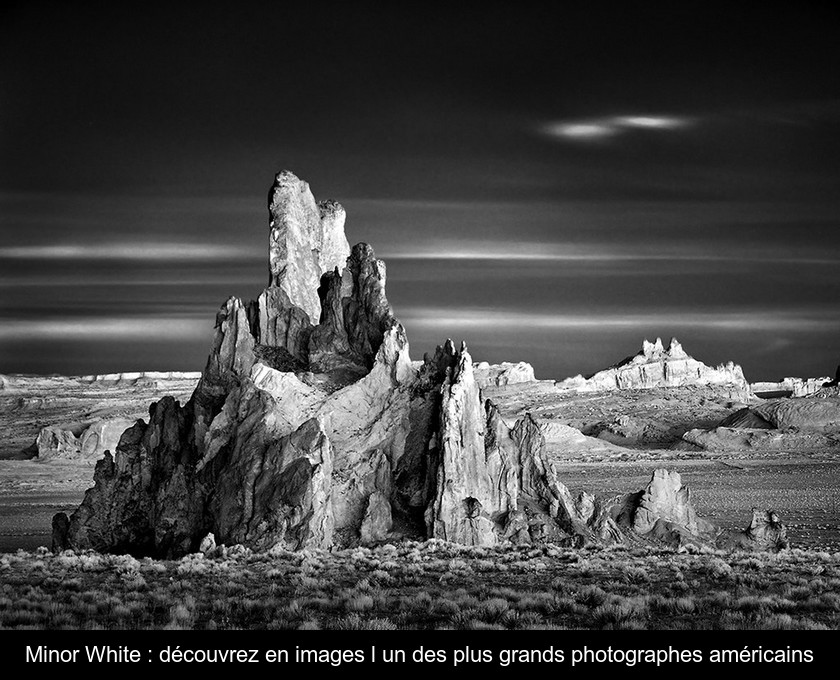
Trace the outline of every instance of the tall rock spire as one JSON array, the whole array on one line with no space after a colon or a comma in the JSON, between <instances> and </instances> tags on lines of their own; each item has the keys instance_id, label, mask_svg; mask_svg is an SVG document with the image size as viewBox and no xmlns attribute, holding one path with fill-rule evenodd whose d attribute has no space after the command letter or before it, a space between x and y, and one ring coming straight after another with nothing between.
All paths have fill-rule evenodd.
<instances>
[{"instance_id":1,"label":"tall rock spire","mask_svg":"<svg viewBox=\"0 0 840 680\"><path fill-rule=\"evenodd\" d=\"M304 310L314 325L320 320L321 308L318 291L322 274L338 268L341 272L350 253L350 247L344 233L345 212L341 205L334 201L316 202L307 182L301 180L290 171L285 170L277 174L268 196L269 222L269 288L281 288L287 295L290 303Z\"/></svg>"}]
</instances>

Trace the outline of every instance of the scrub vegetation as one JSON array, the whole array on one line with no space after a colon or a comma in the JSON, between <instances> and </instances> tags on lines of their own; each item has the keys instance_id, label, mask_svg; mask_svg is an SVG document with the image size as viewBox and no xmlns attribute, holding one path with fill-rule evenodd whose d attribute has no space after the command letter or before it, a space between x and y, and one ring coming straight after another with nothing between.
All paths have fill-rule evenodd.
<instances>
[{"instance_id":1,"label":"scrub vegetation","mask_svg":"<svg viewBox=\"0 0 840 680\"><path fill-rule=\"evenodd\" d=\"M563 549L552 546L525 548L469 548L433 540L331 552L322 551L253 553L240 545L170 561L67 551L56 556L45 549L0 555L0 628L174 629L726 629L833 629L840 626L840 554L794 549L773 553L674 552L647 548Z\"/></svg>"}]
</instances>

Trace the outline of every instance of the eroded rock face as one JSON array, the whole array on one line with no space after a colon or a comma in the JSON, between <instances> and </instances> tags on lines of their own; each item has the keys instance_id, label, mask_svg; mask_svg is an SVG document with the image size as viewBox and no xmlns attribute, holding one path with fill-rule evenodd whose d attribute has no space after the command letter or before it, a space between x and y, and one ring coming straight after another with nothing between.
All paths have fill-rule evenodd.
<instances>
[{"instance_id":1,"label":"eroded rock face","mask_svg":"<svg viewBox=\"0 0 840 680\"><path fill-rule=\"evenodd\" d=\"M496 540L492 516L498 509L491 502L491 480L488 472L484 446L485 418L473 372L472 358L463 346L454 365L448 368L445 381L441 389L442 397L439 443L439 456L436 484L436 497L428 513L429 532L433 537L462 544L486 546L495 544Z\"/></svg>"},{"instance_id":2,"label":"eroded rock face","mask_svg":"<svg viewBox=\"0 0 840 680\"><path fill-rule=\"evenodd\" d=\"M661 339L657 338L656 342L652 343L645 340L639 353L589 377L578 376L556 383L559 388L585 392L633 389L648 389L658 387L677 387L711 385L728 388L732 398L747 399L751 392L741 367L731 362L717 367L710 367L690 357L675 338L671 340L668 350L664 348Z\"/></svg>"},{"instance_id":3,"label":"eroded rock face","mask_svg":"<svg viewBox=\"0 0 840 680\"><path fill-rule=\"evenodd\" d=\"M313 327L310 317L305 310L293 304L285 290L277 287L270 287L261 293L256 305L258 325L256 338L264 353L267 348L276 348L284 351L288 355L284 359L304 365L308 362L308 346ZM268 362L277 365L277 358L268 357Z\"/></svg>"},{"instance_id":4,"label":"eroded rock face","mask_svg":"<svg viewBox=\"0 0 840 680\"><path fill-rule=\"evenodd\" d=\"M380 491L375 491L370 496L360 530L360 536L362 544L371 544L380 542L386 539L393 525L393 518L391 504L388 497Z\"/></svg>"},{"instance_id":5,"label":"eroded rock face","mask_svg":"<svg viewBox=\"0 0 840 680\"><path fill-rule=\"evenodd\" d=\"M350 250L344 231L345 211L339 204L331 201L319 205L314 198L308 184L288 171L279 172L269 193L270 231L269 242L270 262L269 288L276 287L285 291L292 305L299 307L313 320L320 319L321 308L318 296L318 287L322 275L337 268L343 269Z\"/></svg>"},{"instance_id":6,"label":"eroded rock face","mask_svg":"<svg viewBox=\"0 0 840 680\"><path fill-rule=\"evenodd\" d=\"M322 278L321 287L323 309L321 322L311 335L308 351L311 370L318 372L324 372L349 365L367 370L371 368L386 331L397 324L385 295L386 270L383 261L376 259L373 249L368 244L357 244L353 249L342 274L336 271L327 274Z\"/></svg>"},{"instance_id":7,"label":"eroded rock face","mask_svg":"<svg viewBox=\"0 0 840 680\"><path fill-rule=\"evenodd\" d=\"M796 398L776 400L755 406L751 410L755 415L766 421L775 429L797 428L803 430L830 431L840 431L840 398Z\"/></svg>"},{"instance_id":8,"label":"eroded rock face","mask_svg":"<svg viewBox=\"0 0 840 680\"><path fill-rule=\"evenodd\" d=\"M723 532L717 537L717 548L727 549L771 551L775 552L789 547L786 528L774 511L770 510L763 511L753 508L750 523L743 531L729 533Z\"/></svg>"},{"instance_id":9,"label":"eroded rock face","mask_svg":"<svg viewBox=\"0 0 840 680\"><path fill-rule=\"evenodd\" d=\"M535 381L534 368L526 362L519 362L515 363L507 362L492 365L486 362L478 362L474 367L475 378L480 387L495 386L502 386L513 384L531 382Z\"/></svg>"},{"instance_id":10,"label":"eroded rock face","mask_svg":"<svg viewBox=\"0 0 840 680\"><path fill-rule=\"evenodd\" d=\"M291 550L332 546L334 524L331 499L332 451L321 422L315 417L306 421L290 434L277 439L266 437L261 442L251 438L239 440L217 479L209 510L214 519L215 534L220 542L227 544L243 543L255 549L266 550L279 546Z\"/></svg>"},{"instance_id":11,"label":"eroded rock face","mask_svg":"<svg viewBox=\"0 0 840 680\"><path fill-rule=\"evenodd\" d=\"M766 395L779 396L788 396L780 393L789 393L789 396L798 397L803 397L818 393L825 384L831 380L827 377L813 378L786 377L781 382L761 382L751 383L750 387L753 394L762 398L766 398Z\"/></svg>"},{"instance_id":12,"label":"eroded rock face","mask_svg":"<svg viewBox=\"0 0 840 680\"><path fill-rule=\"evenodd\" d=\"M632 520L632 528L636 533L645 534L651 531L657 522L662 520L675 523L685 527L692 533L697 533L697 517L690 500L690 492L687 486L683 486L680 475L675 472L669 472L664 469L658 469L654 473L651 481L641 495Z\"/></svg>"},{"instance_id":13,"label":"eroded rock face","mask_svg":"<svg viewBox=\"0 0 840 680\"><path fill-rule=\"evenodd\" d=\"M166 397L150 407L150 417L148 425L141 421L124 433L114 455L108 453L97 463L94 475L94 487L88 491L82 504L71 516L67 543L75 549L91 548L108 552L126 552L172 556L191 552L205 533L204 505L206 491L195 474L195 458L190 442L191 413L171 397Z\"/></svg>"},{"instance_id":14,"label":"eroded rock face","mask_svg":"<svg viewBox=\"0 0 840 680\"><path fill-rule=\"evenodd\" d=\"M76 459L80 458L80 448L78 438L72 431L63 429L56 426L49 426L41 430L36 440L38 455L39 460L50 460L55 458L68 459Z\"/></svg>"},{"instance_id":15,"label":"eroded rock face","mask_svg":"<svg viewBox=\"0 0 840 680\"><path fill-rule=\"evenodd\" d=\"M83 425L78 437L72 430L54 426L44 428L39 434L36 441L38 459L44 461L56 459L65 460L96 460L104 456L106 451L115 451L118 443L123 432L134 424L133 420L125 418L106 418Z\"/></svg>"},{"instance_id":16,"label":"eroded rock face","mask_svg":"<svg viewBox=\"0 0 840 680\"><path fill-rule=\"evenodd\" d=\"M773 510L760 511L753 507L753 516L749 525L744 532L747 541L762 549L769 550L779 550L788 547L787 530Z\"/></svg>"},{"instance_id":17,"label":"eroded rock face","mask_svg":"<svg viewBox=\"0 0 840 680\"><path fill-rule=\"evenodd\" d=\"M562 483L549 458L541 425L528 414L509 425L483 396L472 358L464 344L458 351L450 340L418 364L411 363L407 336L385 297L386 268L366 243L349 250L343 234L344 211L336 202L316 203L307 185L286 171L278 175L270 194L270 285L255 302L230 298L219 312L207 367L189 402L183 407L170 396L152 405L148 423L140 421L123 434L113 456L109 454L96 465L95 484L69 520L55 518L55 546L171 557L240 543L251 549L330 549L405 537L442 539L468 545L490 545L507 540L521 543L658 542L677 546L706 540L707 527L696 517L678 475L657 471L646 490L605 501L584 493L574 496ZM689 360L674 343L666 353L658 346L646 347L643 360L632 363L640 376L653 365L667 378ZM534 377L528 366L519 363L493 375L491 382Z\"/></svg>"},{"instance_id":18,"label":"eroded rock face","mask_svg":"<svg viewBox=\"0 0 840 680\"><path fill-rule=\"evenodd\" d=\"M778 399L741 409L728 416L712 429L695 428L682 435L682 441L698 449L718 452L752 450L775 451L813 451L837 448L837 434L840 430L840 397L813 395L808 397Z\"/></svg>"}]
</instances>

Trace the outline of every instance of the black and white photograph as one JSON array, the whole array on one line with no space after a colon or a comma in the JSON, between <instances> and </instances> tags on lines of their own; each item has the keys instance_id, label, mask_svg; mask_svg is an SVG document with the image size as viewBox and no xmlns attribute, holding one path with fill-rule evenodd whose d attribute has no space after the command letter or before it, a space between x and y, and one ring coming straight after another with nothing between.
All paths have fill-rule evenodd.
<instances>
[{"instance_id":1,"label":"black and white photograph","mask_svg":"<svg viewBox=\"0 0 840 680\"><path fill-rule=\"evenodd\" d=\"M444 651L457 636L445 632L413 662L521 664L673 664L686 631L719 631L704 662L808 666L814 632L840 628L840 9L826 3L275 3L12 2L0 9L0 629L86 631L88 641L131 630L138 650L69 650L26 641L26 664L106 661L147 663L232 661L217 650L155 652L140 632L207 631L214 647L232 640L209 631L321 631L272 636L273 654L316 669L366 662L412 662L411 640L377 631L473 631L467 651ZM750 648L725 643L735 631L807 631ZM615 631L671 631L672 657L656 657L656 637ZM503 639L484 630L533 631L490 650ZM364 648L328 649L341 640L371 640ZM586 630L587 651L562 644ZM328 631L369 631L366 637L339 638ZM636 650L620 652L607 644L630 639Z\"/></svg>"}]
</instances>

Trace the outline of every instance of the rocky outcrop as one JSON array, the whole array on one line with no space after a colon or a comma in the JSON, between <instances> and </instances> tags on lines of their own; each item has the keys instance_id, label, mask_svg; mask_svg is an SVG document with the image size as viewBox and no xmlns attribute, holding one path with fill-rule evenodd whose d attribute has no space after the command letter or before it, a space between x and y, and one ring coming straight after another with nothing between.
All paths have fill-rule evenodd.
<instances>
[{"instance_id":1,"label":"rocky outcrop","mask_svg":"<svg viewBox=\"0 0 840 680\"><path fill-rule=\"evenodd\" d=\"M781 382L761 382L751 383L750 387L752 394L761 398L786 396L801 397L808 396L817 393L830 379L826 377L816 378L785 377Z\"/></svg>"},{"instance_id":2,"label":"rocky outcrop","mask_svg":"<svg viewBox=\"0 0 840 680\"><path fill-rule=\"evenodd\" d=\"M126 372L80 376L78 379L84 381L94 383L117 383L123 385L134 385L144 382L171 381L175 380L196 381L200 378L202 374L198 372L176 371L142 371L140 372Z\"/></svg>"},{"instance_id":3,"label":"rocky outcrop","mask_svg":"<svg viewBox=\"0 0 840 680\"><path fill-rule=\"evenodd\" d=\"M38 460L44 461L55 460L96 460L104 456L106 451L114 451L123 432L134 424L135 420L123 418L111 418L99 420L76 427L77 435L73 429L64 429L59 426L52 426L42 429L36 440L37 454Z\"/></svg>"},{"instance_id":4,"label":"rocky outcrop","mask_svg":"<svg viewBox=\"0 0 840 680\"><path fill-rule=\"evenodd\" d=\"M710 430L697 428L684 433L681 442L674 447L680 450L701 450L720 453L753 451L768 452L810 452L836 450L840 444L836 434L810 431L784 431L762 428L718 427Z\"/></svg>"},{"instance_id":5,"label":"rocky outcrop","mask_svg":"<svg viewBox=\"0 0 840 680\"><path fill-rule=\"evenodd\" d=\"M492 517L499 511L497 499L492 499L491 481L484 449L485 418L473 372L472 359L463 345L453 365L447 368L445 381L441 389L442 397L436 485L436 496L428 512L429 534L433 537L467 545L494 545L496 538Z\"/></svg>"},{"instance_id":6,"label":"rocky outcrop","mask_svg":"<svg viewBox=\"0 0 840 680\"><path fill-rule=\"evenodd\" d=\"M838 446L837 433L840 433L840 396L787 398L764 402L754 406L741 409L731 414L712 429L695 428L683 434L682 441L697 449L716 452L725 452L749 450L778 451L810 451L834 449Z\"/></svg>"},{"instance_id":7,"label":"rocky outcrop","mask_svg":"<svg viewBox=\"0 0 840 680\"><path fill-rule=\"evenodd\" d=\"M761 511L753 507L750 523L742 532L722 533L717 541L717 547L725 549L773 551L778 551L790 547L787 535L787 529L773 510Z\"/></svg>"},{"instance_id":8,"label":"rocky outcrop","mask_svg":"<svg viewBox=\"0 0 840 680\"><path fill-rule=\"evenodd\" d=\"M534 368L526 362L511 363L507 362L492 365L486 362L475 363L474 370L475 378L481 389L492 385L497 387L520 383L535 382Z\"/></svg>"},{"instance_id":9,"label":"rocky outcrop","mask_svg":"<svg viewBox=\"0 0 840 680\"><path fill-rule=\"evenodd\" d=\"M749 408L742 409L729 416L720 423L721 427L783 430L792 428L815 431L840 431L840 398L827 397L822 399L806 398L793 398L768 401Z\"/></svg>"},{"instance_id":10,"label":"rocky outcrop","mask_svg":"<svg viewBox=\"0 0 840 680\"><path fill-rule=\"evenodd\" d=\"M80 459L80 448L78 438L74 432L57 426L49 426L41 430L36 440L36 445L39 459L44 461L57 458L72 459Z\"/></svg>"},{"instance_id":11,"label":"rocky outcrop","mask_svg":"<svg viewBox=\"0 0 840 680\"><path fill-rule=\"evenodd\" d=\"M321 422L314 418L306 421L292 433L277 440L265 439L259 444L251 439L239 441L230 458L218 477L210 505L210 513L215 519L215 534L220 542L227 544L243 543L257 549L267 550L276 546L291 550L332 546L334 526L331 479L333 468L331 447Z\"/></svg>"},{"instance_id":12,"label":"rocky outcrop","mask_svg":"<svg viewBox=\"0 0 840 680\"><path fill-rule=\"evenodd\" d=\"M743 429L773 429L774 425L754 410L747 407L738 410L725 418L719 423L719 427Z\"/></svg>"},{"instance_id":13,"label":"rocky outcrop","mask_svg":"<svg viewBox=\"0 0 840 680\"><path fill-rule=\"evenodd\" d=\"M747 546L755 546L761 549L774 550L786 548L789 544L786 529L775 512L771 510L761 511L753 507L753 516L750 523L744 532Z\"/></svg>"},{"instance_id":14,"label":"rocky outcrop","mask_svg":"<svg viewBox=\"0 0 840 680\"><path fill-rule=\"evenodd\" d=\"M482 415L480 392L475 381L470 356L463 346L455 356L442 388L441 420L437 446L439 457L435 498L427 512L430 536L469 545L492 545L503 540L524 543L554 542L575 544L652 542L673 547L713 545L719 536L716 527L697 517L691 502L689 488L684 486L678 473L660 469L655 471L649 484L639 492L603 501L584 493L575 497L559 479L553 464L546 458L545 441L540 424L529 415L521 418L510 429L489 400Z\"/></svg>"},{"instance_id":15,"label":"rocky outcrop","mask_svg":"<svg viewBox=\"0 0 840 680\"><path fill-rule=\"evenodd\" d=\"M204 507L207 492L195 473L195 458L189 445L191 424L188 410L183 408L171 397L166 397L151 406L148 425L140 421L123 434L114 456L108 452L97 464L94 475L94 487L86 493L83 503L71 516L65 543L75 549L90 548L107 552L127 552L139 554L164 555L184 554L193 551L201 537L206 534Z\"/></svg>"},{"instance_id":16,"label":"rocky outcrop","mask_svg":"<svg viewBox=\"0 0 840 680\"><path fill-rule=\"evenodd\" d=\"M307 184L286 172L278 174L269 196L270 230L269 286L255 301L227 300L218 315L207 366L189 402L183 406L169 396L151 406L149 422L140 421L123 434L115 451L97 463L93 487L68 521L58 515L54 524L56 546L162 556L214 550L207 537L220 546L240 543L257 550L331 549L404 537L442 539L468 545L488 546L499 542L540 543L634 542L650 540L676 545L705 541L706 526L696 517L678 475L657 472L647 490L605 501L584 493L575 496L564 486L548 456L541 426L529 413L508 424L481 391L481 385L534 377L527 364L510 365L480 378L465 344L458 351L449 340L417 364L411 361L405 329L395 318L385 295L386 269L369 245L359 244L349 251L343 233L344 212L336 202L316 204ZM661 371L667 379L690 364L673 343ZM648 351L650 362L634 362L635 370L659 361Z\"/></svg>"},{"instance_id":17,"label":"rocky outcrop","mask_svg":"<svg viewBox=\"0 0 840 680\"><path fill-rule=\"evenodd\" d=\"M373 365L376 354L386 332L397 324L385 295L386 270L383 262L376 259L372 248L366 244L357 244L353 249L342 274L337 271L327 274L322 278L321 289L323 310L321 322L311 335L308 348L310 368L317 373L349 366L368 371Z\"/></svg>"},{"instance_id":18,"label":"rocky outcrop","mask_svg":"<svg viewBox=\"0 0 840 680\"><path fill-rule=\"evenodd\" d=\"M548 449L556 456L567 458L585 457L590 455L603 456L619 456L628 454L628 449L611 443L603 438L584 435L579 429L562 423L549 420L539 420L539 425Z\"/></svg>"},{"instance_id":19,"label":"rocky outcrop","mask_svg":"<svg viewBox=\"0 0 840 680\"><path fill-rule=\"evenodd\" d=\"M645 340L639 353L587 378L580 375L557 383L558 388L584 392L656 388L660 387L713 386L726 389L732 398L747 399L750 394L750 389L740 366L731 362L717 367L710 367L690 357L674 337L667 350L663 347L661 339L657 338L656 342L652 343Z\"/></svg>"}]
</instances>

